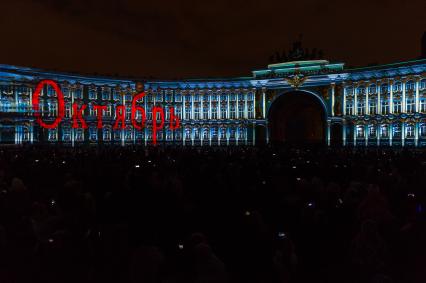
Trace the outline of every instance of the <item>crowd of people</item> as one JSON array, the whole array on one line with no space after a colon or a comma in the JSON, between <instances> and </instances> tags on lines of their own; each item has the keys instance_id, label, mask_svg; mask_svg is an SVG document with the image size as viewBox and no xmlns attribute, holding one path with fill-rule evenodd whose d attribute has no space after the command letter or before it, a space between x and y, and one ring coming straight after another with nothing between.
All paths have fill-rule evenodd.
<instances>
[{"instance_id":1,"label":"crowd of people","mask_svg":"<svg viewBox=\"0 0 426 283\"><path fill-rule=\"evenodd\" d=\"M306 147L283 147L208 147L198 148L164 147L140 148L136 147L68 148L42 147L14 148L0 148L0 282L105 282L217 283L250 282L262 283L277 282L426 282L426 242L425 208L426 192L426 152L413 150L365 149Z\"/></svg>"}]
</instances>

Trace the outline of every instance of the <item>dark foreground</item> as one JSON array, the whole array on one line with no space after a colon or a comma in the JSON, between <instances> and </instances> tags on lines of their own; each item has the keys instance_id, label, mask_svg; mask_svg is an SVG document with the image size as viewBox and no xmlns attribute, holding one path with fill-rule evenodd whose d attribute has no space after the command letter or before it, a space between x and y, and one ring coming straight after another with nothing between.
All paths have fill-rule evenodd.
<instances>
[{"instance_id":1,"label":"dark foreground","mask_svg":"<svg viewBox=\"0 0 426 283\"><path fill-rule=\"evenodd\" d=\"M64 150L64 149L19 149L0 149L0 282L227 282L426 282L426 234L425 215L426 177L426 154L421 152L396 152L386 151L352 152L348 150L271 148L173 149L137 149L125 148Z\"/></svg>"}]
</instances>

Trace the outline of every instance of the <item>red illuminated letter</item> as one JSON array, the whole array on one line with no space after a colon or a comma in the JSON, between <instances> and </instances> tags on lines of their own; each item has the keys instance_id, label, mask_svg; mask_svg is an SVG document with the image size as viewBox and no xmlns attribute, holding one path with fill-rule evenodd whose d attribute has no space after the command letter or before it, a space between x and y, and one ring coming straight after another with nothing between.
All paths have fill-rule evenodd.
<instances>
[{"instance_id":1,"label":"red illuminated letter","mask_svg":"<svg viewBox=\"0 0 426 283\"><path fill-rule=\"evenodd\" d=\"M103 111L104 111L108 108L107 107L106 105L93 105L95 112L96 110L98 122L97 123L97 127L98 129L102 129L103 125L102 123L102 119Z\"/></svg>"},{"instance_id":2,"label":"red illuminated letter","mask_svg":"<svg viewBox=\"0 0 426 283\"><path fill-rule=\"evenodd\" d=\"M121 105L118 105L116 108L116 119L115 123L113 127L113 129L118 129L119 127L118 125L120 120L122 122L121 127L121 129L124 129L125 127L125 106Z\"/></svg>"},{"instance_id":3,"label":"red illuminated letter","mask_svg":"<svg viewBox=\"0 0 426 283\"><path fill-rule=\"evenodd\" d=\"M144 108L136 105L136 101L139 99L143 98L145 95L145 93L143 91L135 96L134 97L132 101L131 118L132 124L137 130L141 130L144 127L146 119L146 114ZM141 114L142 118L142 120L140 125L138 125L136 118L136 113L138 110Z\"/></svg>"},{"instance_id":4,"label":"red illuminated letter","mask_svg":"<svg viewBox=\"0 0 426 283\"><path fill-rule=\"evenodd\" d=\"M74 103L73 106L73 113L72 120L73 118L73 123L72 127L75 128L79 128L79 124L77 120L79 120L81 123L83 129L87 129L87 125L82 115L83 111L86 109L86 105L84 104L83 103L80 109L78 107L78 103Z\"/></svg>"},{"instance_id":5,"label":"red illuminated letter","mask_svg":"<svg viewBox=\"0 0 426 283\"><path fill-rule=\"evenodd\" d=\"M56 82L52 80L41 80L37 86L32 99L33 108L35 112L35 117L37 118L37 122L44 128L50 129L55 128L58 126L64 116L64 99L63 94ZM43 87L46 84L52 86L55 91L57 95L58 103L58 115L54 122L52 124L48 124L44 123L42 119L41 114L39 111L39 96Z\"/></svg>"},{"instance_id":6,"label":"red illuminated letter","mask_svg":"<svg viewBox=\"0 0 426 283\"><path fill-rule=\"evenodd\" d=\"M163 128L164 124L164 112L162 107L158 107L156 106L152 108L153 121L152 125L153 131L153 135L152 137L154 146L156 144L157 134L157 130L159 130ZM156 120L157 113L160 113L160 123L161 124L157 125L157 118Z\"/></svg>"},{"instance_id":7,"label":"red illuminated letter","mask_svg":"<svg viewBox=\"0 0 426 283\"><path fill-rule=\"evenodd\" d=\"M172 130L178 129L180 125L179 117L175 116L174 110L174 107L170 107L170 124L169 128Z\"/></svg>"}]
</instances>

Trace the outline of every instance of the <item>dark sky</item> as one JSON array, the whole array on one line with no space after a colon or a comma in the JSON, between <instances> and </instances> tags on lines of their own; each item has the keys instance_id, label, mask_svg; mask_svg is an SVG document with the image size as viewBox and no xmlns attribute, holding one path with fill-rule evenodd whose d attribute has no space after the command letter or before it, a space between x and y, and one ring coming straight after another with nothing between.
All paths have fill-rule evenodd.
<instances>
[{"instance_id":1,"label":"dark sky","mask_svg":"<svg viewBox=\"0 0 426 283\"><path fill-rule=\"evenodd\" d=\"M312 0L271 1L239 0L138 1L132 0L0 0L0 63L87 73L114 74L138 76L151 76L159 78L249 76L252 70L262 68L268 64L269 57L276 50L289 49L291 43L302 33L304 47L321 48L330 61L342 61L354 66L360 66L375 62L382 63L401 61L418 57L420 52L420 39L426 28L426 0L355 0L351 1L337 0L326 1Z\"/></svg>"}]
</instances>

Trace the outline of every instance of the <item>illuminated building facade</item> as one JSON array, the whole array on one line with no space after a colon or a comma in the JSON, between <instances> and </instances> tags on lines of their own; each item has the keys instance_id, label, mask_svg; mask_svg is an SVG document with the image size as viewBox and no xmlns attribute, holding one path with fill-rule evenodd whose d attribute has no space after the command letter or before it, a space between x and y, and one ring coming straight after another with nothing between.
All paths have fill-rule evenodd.
<instances>
[{"instance_id":1,"label":"illuminated building facade","mask_svg":"<svg viewBox=\"0 0 426 283\"><path fill-rule=\"evenodd\" d=\"M266 69L253 71L250 77L222 79L205 79L170 81L109 78L75 75L0 64L0 143L5 144L25 144L48 143L73 146L87 144L124 145L133 144L148 145L152 139L152 119L152 106L162 106L165 110L165 127L157 133L157 139L160 144L203 146L226 145L255 145L276 142L322 142L329 145L370 146L426 146L426 59L407 62L347 70L342 63L331 63L325 60L302 60L268 65ZM43 79L55 80L59 84L65 98L65 116L59 127L52 129L42 129L35 120L32 99L35 87ZM58 105L55 91L46 85L40 95L40 109L44 121L53 121L58 113ZM134 95L143 89L147 95L138 103L146 110L147 124L143 130L135 130L130 123L130 106ZM89 128L72 128L73 103L88 105L83 114ZM113 129L117 105L127 105L126 118L128 126L124 129ZM169 130L168 125L170 107L174 107L181 124L179 129ZM103 115L103 128L97 128L97 118L93 103L107 107Z\"/></svg>"}]
</instances>

